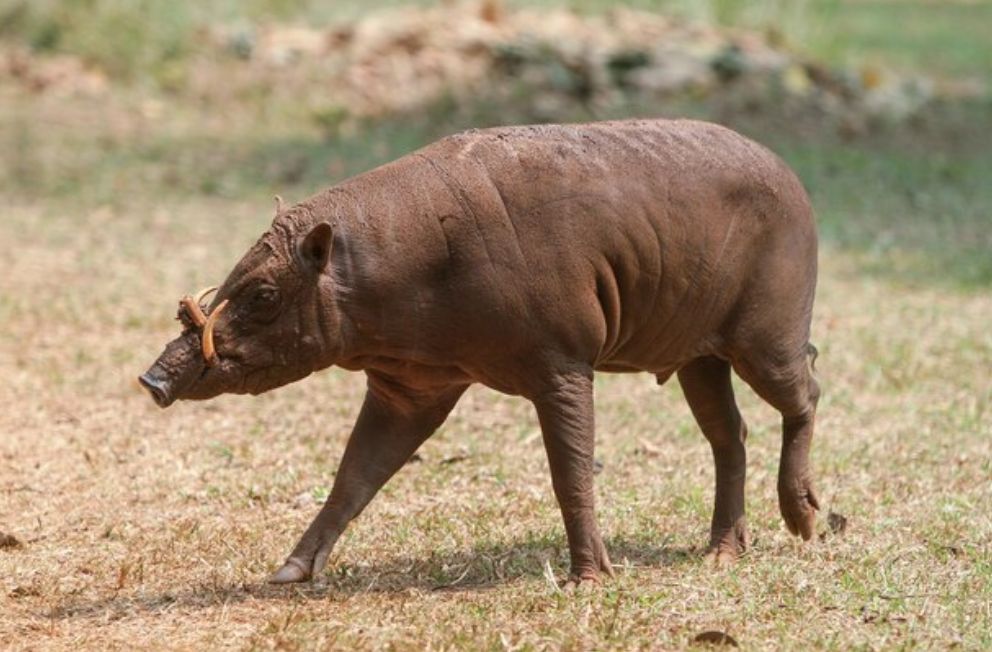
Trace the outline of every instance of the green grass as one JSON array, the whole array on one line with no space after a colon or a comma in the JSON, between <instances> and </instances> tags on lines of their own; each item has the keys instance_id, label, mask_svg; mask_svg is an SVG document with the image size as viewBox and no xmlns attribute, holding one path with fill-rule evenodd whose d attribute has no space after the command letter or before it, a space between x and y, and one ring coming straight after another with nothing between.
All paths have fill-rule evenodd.
<instances>
[{"instance_id":1,"label":"green grass","mask_svg":"<svg viewBox=\"0 0 992 652\"><path fill-rule=\"evenodd\" d=\"M818 212L822 236L827 241L860 255L867 271L885 274L912 284L961 283L977 289L992 288L992 214L989 210L992 194L986 181L992 173L992 157L978 125L992 124L992 104L978 103L963 113L957 109L935 114L931 119L942 123L935 134L917 124L889 131L886 135L859 143L797 141L770 135L764 141L779 144L778 152L795 167L810 192ZM967 144L954 142L962 129L976 140ZM865 188L869 178L872 189Z\"/></svg>"},{"instance_id":2,"label":"green grass","mask_svg":"<svg viewBox=\"0 0 992 652\"><path fill-rule=\"evenodd\" d=\"M905 72L925 73L940 78L974 77L989 82L992 78L992 57L989 50L989 27L992 23L992 3L986 0L937 2L929 0L906 1L876 0L841 1L812 3L823 25L808 29L808 40L802 43L812 54L843 64L858 65L890 65Z\"/></svg>"}]
</instances>

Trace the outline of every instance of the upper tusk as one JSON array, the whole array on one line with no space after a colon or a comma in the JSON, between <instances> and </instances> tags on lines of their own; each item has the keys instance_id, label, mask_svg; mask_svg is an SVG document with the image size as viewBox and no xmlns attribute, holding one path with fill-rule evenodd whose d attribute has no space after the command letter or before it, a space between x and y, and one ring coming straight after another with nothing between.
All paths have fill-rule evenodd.
<instances>
[{"instance_id":1,"label":"upper tusk","mask_svg":"<svg viewBox=\"0 0 992 652\"><path fill-rule=\"evenodd\" d=\"M200 306L198 300L188 295L184 295L180 301L180 305L186 310L186 312L198 328L204 327L208 320Z\"/></svg>"},{"instance_id":2,"label":"upper tusk","mask_svg":"<svg viewBox=\"0 0 992 652\"><path fill-rule=\"evenodd\" d=\"M198 304L202 304L203 300L210 294L214 292L218 289L218 286L210 286L199 291L195 296L195 302Z\"/></svg>"},{"instance_id":3,"label":"upper tusk","mask_svg":"<svg viewBox=\"0 0 992 652\"><path fill-rule=\"evenodd\" d=\"M228 300L224 299L208 317L204 326L202 338L202 349L206 365L211 368L217 363L218 359L215 348L213 338L214 327L218 317L228 305Z\"/></svg>"}]
</instances>

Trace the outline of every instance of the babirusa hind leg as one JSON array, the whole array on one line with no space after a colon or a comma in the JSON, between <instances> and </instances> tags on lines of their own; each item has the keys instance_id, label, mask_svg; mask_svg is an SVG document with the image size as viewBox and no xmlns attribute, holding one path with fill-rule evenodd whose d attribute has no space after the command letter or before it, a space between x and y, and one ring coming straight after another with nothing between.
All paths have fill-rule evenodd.
<instances>
[{"instance_id":1,"label":"babirusa hind leg","mask_svg":"<svg viewBox=\"0 0 992 652\"><path fill-rule=\"evenodd\" d=\"M749 360L735 361L734 367L743 379L767 402L782 414L783 436L778 481L778 495L781 514L789 531L807 541L813 537L819 501L814 490L809 458L813 437L817 404L820 396L820 387L813 376L808 356L814 349L808 345L789 358L787 363L776 365L758 365ZM779 359L772 355L763 359Z\"/></svg>"}]
</instances>

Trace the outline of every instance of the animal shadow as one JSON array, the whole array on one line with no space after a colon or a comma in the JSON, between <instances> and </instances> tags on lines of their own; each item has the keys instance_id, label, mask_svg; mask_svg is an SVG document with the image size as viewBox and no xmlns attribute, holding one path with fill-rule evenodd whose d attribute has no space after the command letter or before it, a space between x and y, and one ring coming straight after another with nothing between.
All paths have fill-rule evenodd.
<instances>
[{"instance_id":1,"label":"animal shadow","mask_svg":"<svg viewBox=\"0 0 992 652\"><path fill-rule=\"evenodd\" d=\"M446 592L485 591L526 579L549 578L562 579L567 571L568 551L563 539L557 536L529 538L508 544L500 543L482 544L463 551L431 554L427 557L398 556L382 562L366 564L346 564L331 562L329 570L311 583L282 586L267 585L261 577L256 585L251 583L220 585L204 584L156 594L128 595L117 594L103 599L65 602L45 615L54 620L98 619L111 620L132 616L136 613L157 613L175 609L194 610L239 603L247 600L294 601L301 599L345 599L367 593ZM615 562L632 568L679 566L697 557L696 549L677 548L637 539L615 537L605 542Z\"/></svg>"}]
</instances>

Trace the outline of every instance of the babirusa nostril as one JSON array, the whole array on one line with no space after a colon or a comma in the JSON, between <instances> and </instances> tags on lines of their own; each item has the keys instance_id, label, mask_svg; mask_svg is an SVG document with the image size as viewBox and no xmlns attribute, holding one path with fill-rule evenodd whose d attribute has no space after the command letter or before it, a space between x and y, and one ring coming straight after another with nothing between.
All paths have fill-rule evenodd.
<instances>
[{"instance_id":1,"label":"babirusa nostril","mask_svg":"<svg viewBox=\"0 0 992 652\"><path fill-rule=\"evenodd\" d=\"M164 408L171 404L171 399L169 395L167 384L157 379L146 373L138 378L139 383L149 392L158 406Z\"/></svg>"}]
</instances>

